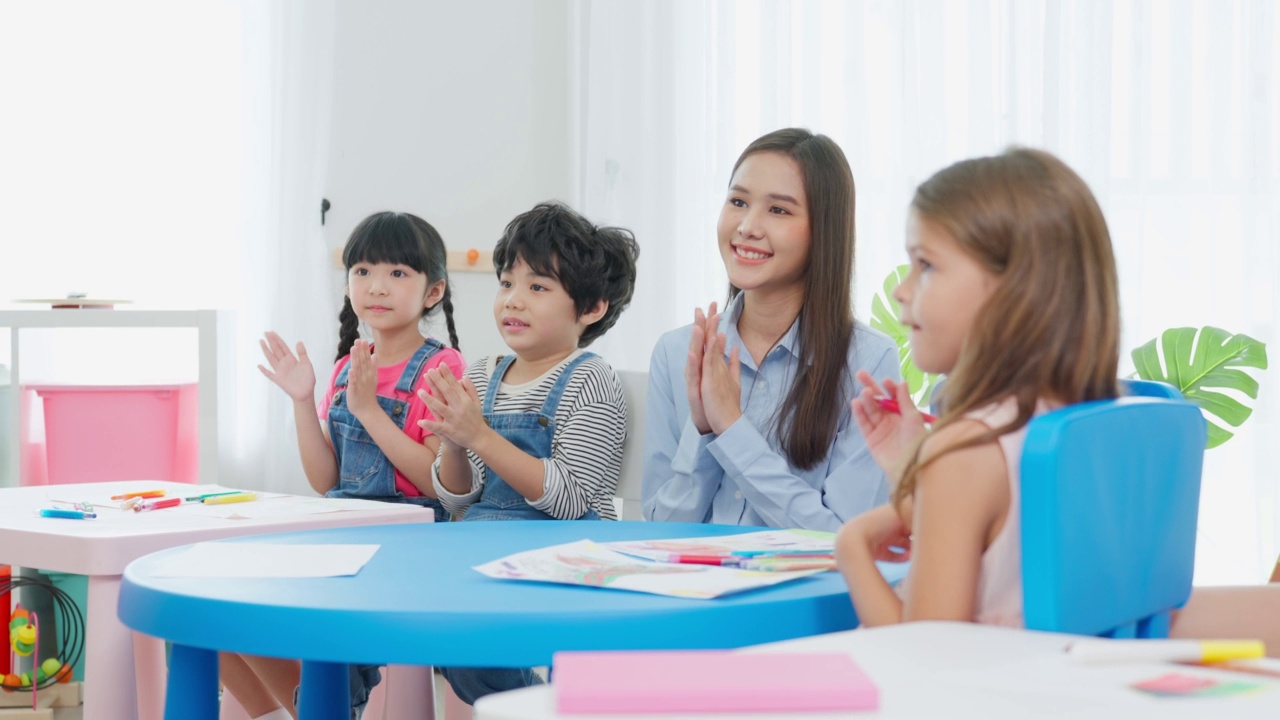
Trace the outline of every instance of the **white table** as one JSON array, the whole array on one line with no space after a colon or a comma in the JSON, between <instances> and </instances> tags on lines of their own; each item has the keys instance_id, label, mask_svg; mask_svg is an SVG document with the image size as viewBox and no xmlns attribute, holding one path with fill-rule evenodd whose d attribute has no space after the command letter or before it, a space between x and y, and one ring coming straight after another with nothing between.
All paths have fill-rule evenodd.
<instances>
[{"instance_id":1,"label":"white table","mask_svg":"<svg viewBox=\"0 0 1280 720\"><path fill-rule=\"evenodd\" d=\"M1147 718L1203 720L1207 717L1275 719L1280 716L1280 680L1172 664L1140 663L1100 666L1074 664L1062 650L1073 637L964 623L922 622L845 632L754 646L742 652L848 652L877 684L882 694L877 712L809 713L794 716L810 720L881 718L972 718L985 720L1039 718ZM653 720L656 715L559 715L555 710L554 684L491 695L476 703L476 720ZM1266 683L1269 687L1259 692L1216 698L1156 698L1128 687L1131 683L1173 672L1198 676ZM758 720L787 717L781 714L723 714L702 715L717 720Z\"/></svg>"},{"instance_id":2,"label":"white table","mask_svg":"<svg viewBox=\"0 0 1280 720\"><path fill-rule=\"evenodd\" d=\"M54 507L53 499L81 501L137 490L166 489L169 497L184 497L228 488L152 481L40 486L0 489L0 563L88 576L88 607L84 609L86 620L85 691L84 720L149 720L163 716L164 642L129 631L116 617L119 588L124 567L137 558L160 550L208 540L276 532L368 525L432 522L432 512L416 506L391 503L329 500L291 496L216 506L189 505L140 513L106 510L95 520L69 520L38 517L39 508ZM315 513L319 507L345 507L353 509ZM211 516L216 511L228 517Z\"/></svg>"}]
</instances>

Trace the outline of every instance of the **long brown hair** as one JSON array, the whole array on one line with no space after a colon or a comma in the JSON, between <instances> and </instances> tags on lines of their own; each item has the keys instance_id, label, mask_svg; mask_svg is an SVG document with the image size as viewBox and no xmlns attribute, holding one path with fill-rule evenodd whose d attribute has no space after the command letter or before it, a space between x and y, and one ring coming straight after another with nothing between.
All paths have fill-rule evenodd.
<instances>
[{"instance_id":1,"label":"long brown hair","mask_svg":"<svg viewBox=\"0 0 1280 720\"><path fill-rule=\"evenodd\" d=\"M798 166L803 177L811 239L805 282L805 298L798 315L799 357L796 376L775 420L775 433L790 463L804 470L815 466L828 456L851 385L847 365L854 324L851 293L855 247L855 187L851 169L840 147L830 137L791 127L768 133L747 146L733 167L734 174L747 157L761 152L776 152L791 158ZM731 284L728 295L731 301L741 290Z\"/></svg>"},{"instance_id":2,"label":"long brown hair","mask_svg":"<svg viewBox=\"0 0 1280 720\"><path fill-rule=\"evenodd\" d=\"M978 314L939 398L943 411L934 432L960 420L966 413L1011 396L1016 399L1017 416L1011 423L936 453L921 464L918 444L911 455L893 499L899 505L913 494L920 469L947 452L987 443L1028 423L1040 398L1067 404L1116 397L1120 324L1116 269L1107 224L1093 194L1081 178L1063 162L1047 152L1012 147L1001 155L961 161L940 171L919 186L912 202L914 212L945 230L969 254L999 278L997 286Z\"/></svg>"}]
</instances>

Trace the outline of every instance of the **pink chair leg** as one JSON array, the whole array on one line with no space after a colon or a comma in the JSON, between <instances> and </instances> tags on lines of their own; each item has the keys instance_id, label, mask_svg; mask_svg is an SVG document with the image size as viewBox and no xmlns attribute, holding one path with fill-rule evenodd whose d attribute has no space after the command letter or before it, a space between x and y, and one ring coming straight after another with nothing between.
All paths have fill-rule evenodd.
<instances>
[{"instance_id":1,"label":"pink chair leg","mask_svg":"<svg viewBox=\"0 0 1280 720\"><path fill-rule=\"evenodd\" d=\"M418 720L434 717L434 676L432 668L428 666L414 666L390 665L383 669L383 680L378 687L383 688L385 707L381 716L370 715L367 707L365 718L372 720Z\"/></svg>"},{"instance_id":2,"label":"pink chair leg","mask_svg":"<svg viewBox=\"0 0 1280 720\"><path fill-rule=\"evenodd\" d=\"M86 622L83 720L133 720L139 716L133 663L127 660L134 657L132 632L119 621L117 611L121 576L89 576L88 583Z\"/></svg>"}]
</instances>

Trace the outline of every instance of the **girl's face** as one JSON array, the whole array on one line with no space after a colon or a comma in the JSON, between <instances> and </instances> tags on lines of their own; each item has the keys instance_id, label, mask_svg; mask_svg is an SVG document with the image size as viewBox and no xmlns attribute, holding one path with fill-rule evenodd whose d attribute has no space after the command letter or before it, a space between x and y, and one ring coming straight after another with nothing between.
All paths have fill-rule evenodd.
<instances>
[{"instance_id":1,"label":"girl's face","mask_svg":"<svg viewBox=\"0 0 1280 720\"><path fill-rule=\"evenodd\" d=\"M740 164L731 181L729 192L718 222L719 247L731 284L743 290L788 290L802 284L807 270L811 237L807 198L800 168L791 157L775 152L760 152L749 156Z\"/></svg>"},{"instance_id":2,"label":"girl's face","mask_svg":"<svg viewBox=\"0 0 1280 720\"><path fill-rule=\"evenodd\" d=\"M961 248L960 244L940 225L912 210L908 220L906 248L910 261L910 273L892 294L900 304L900 322L909 327L912 358L917 367L929 373L950 373L955 366L964 343L980 310L998 284L998 277Z\"/></svg>"},{"instance_id":3,"label":"girl's face","mask_svg":"<svg viewBox=\"0 0 1280 720\"><path fill-rule=\"evenodd\" d=\"M444 291L444 280L440 281L429 289L427 276L407 266L398 264L358 262L348 270L347 293L357 316L375 332L399 331L408 326L416 327L425 309L438 302Z\"/></svg>"}]
</instances>

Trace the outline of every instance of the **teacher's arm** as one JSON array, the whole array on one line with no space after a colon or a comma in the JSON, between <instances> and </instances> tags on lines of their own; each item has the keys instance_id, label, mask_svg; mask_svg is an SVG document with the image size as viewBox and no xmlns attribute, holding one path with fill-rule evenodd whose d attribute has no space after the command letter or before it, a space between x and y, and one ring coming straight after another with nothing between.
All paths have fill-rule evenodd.
<instances>
[{"instance_id":1,"label":"teacher's arm","mask_svg":"<svg viewBox=\"0 0 1280 720\"><path fill-rule=\"evenodd\" d=\"M831 452L826 461L826 473L819 488L797 475L786 457L773 449L759 430L742 417L710 444L709 451L741 490L744 500L772 527L836 531L847 521L887 500L888 490L885 474L871 455L846 403L839 420ZM851 361L850 375L858 367L867 367L876 378L901 377L896 351L888 339L878 334L859 336L864 345ZM861 390L854 381L853 394Z\"/></svg>"},{"instance_id":2,"label":"teacher's arm","mask_svg":"<svg viewBox=\"0 0 1280 720\"><path fill-rule=\"evenodd\" d=\"M699 433L689 416L683 373L691 327L664 334L658 342L651 356L647 397L642 486L642 505L644 517L651 521L690 522L709 522L711 515L712 502L720 488L723 470L707 448L714 436Z\"/></svg>"}]
</instances>

